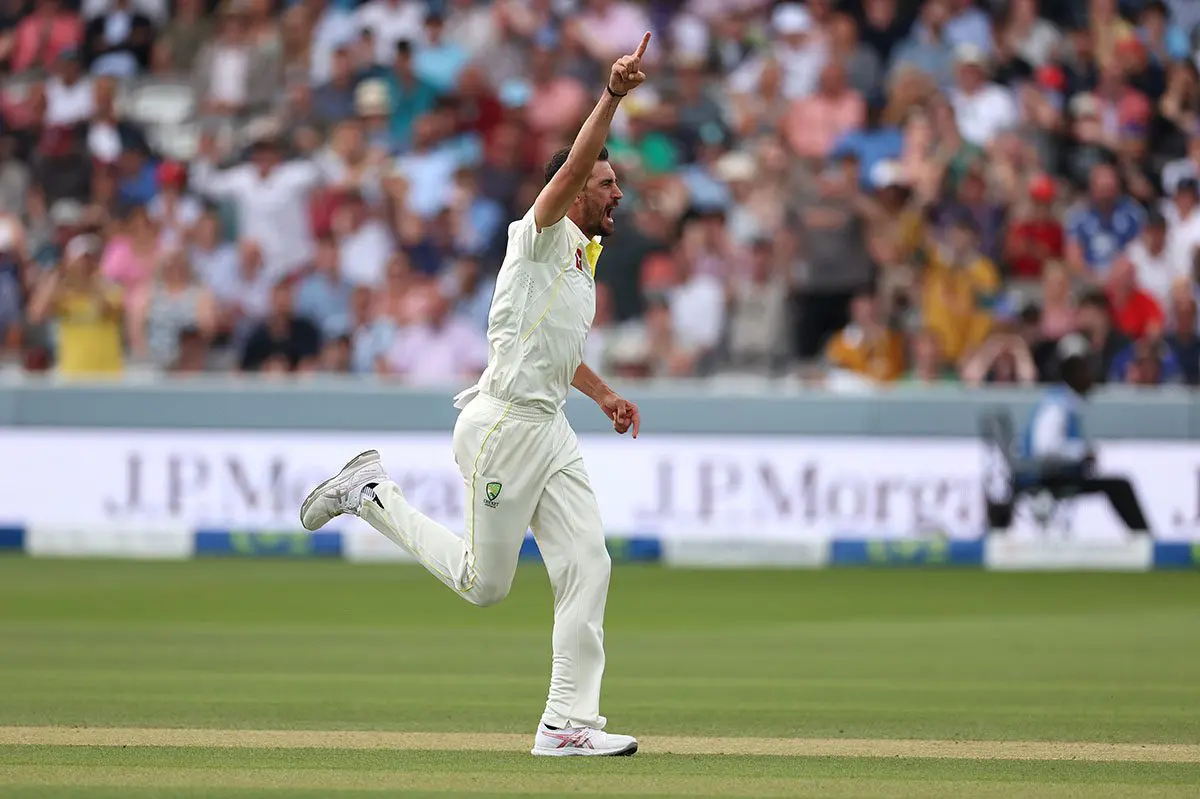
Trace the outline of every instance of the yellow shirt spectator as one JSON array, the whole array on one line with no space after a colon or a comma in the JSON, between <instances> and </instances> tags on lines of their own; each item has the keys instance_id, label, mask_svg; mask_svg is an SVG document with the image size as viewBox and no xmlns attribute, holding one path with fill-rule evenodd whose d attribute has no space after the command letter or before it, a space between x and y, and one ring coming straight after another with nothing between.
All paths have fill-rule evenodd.
<instances>
[{"instance_id":1,"label":"yellow shirt spectator","mask_svg":"<svg viewBox=\"0 0 1200 799\"><path fill-rule=\"evenodd\" d=\"M120 374L124 366L122 333L123 297L120 288L107 282L99 275L98 266L99 240L94 236L82 235L74 238L67 245L63 263L45 276L31 301L29 311L30 321L36 324L45 322L56 325L57 341L57 372L69 377L111 376Z\"/></svg>"},{"instance_id":2,"label":"yellow shirt spectator","mask_svg":"<svg viewBox=\"0 0 1200 799\"><path fill-rule=\"evenodd\" d=\"M879 323L877 305L874 295L860 294L853 299L851 305L851 323L832 337L826 347L825 358L830 366L847 370L883 382L895 381L903 372L905 367L905 350L903 336Z\"/></svg>"},{"instance_id":3,"label":"yellow shirt spectator","mask_svg":"<svg viewBox=\"0 0 1200 799\"><path fill-rule=\"evenodd\" d=\"M54 318L57 323L57 369L60 374L74 377L122 373L123 359L121 329L121 290L113 285L87 290L64 290L56 304Z\"/></svg>"},{"instance_id":4,"label":"yellow shirt spectator","mask_svg":"<svg viewBox=\"0 0 1200 799\"><path fill-rule=\"evenodd\" d=\"M944 355L952 364L981 344L990 332L992 321L986 305L1000 287L1000 279L997 269L990 259L977 253L956 260L953 265L935 250L925 270L922 288L922 313L925 325L937 334L943 346Z\"/></svg>"}]
</instances>

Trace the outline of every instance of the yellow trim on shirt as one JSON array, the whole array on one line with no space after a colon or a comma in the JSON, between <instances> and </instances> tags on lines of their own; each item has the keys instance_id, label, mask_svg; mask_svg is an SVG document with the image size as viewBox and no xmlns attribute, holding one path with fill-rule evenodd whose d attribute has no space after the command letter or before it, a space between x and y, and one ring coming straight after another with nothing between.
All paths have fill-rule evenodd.
<instances>
[{"instance_id":1,"label":"yellow trim on shirt","mask_svg":"<svg viewBox=\"0 0 1200 799\"><path fill-rule=\"evenodd\" d=\"M596 269L598 260L604 247L596 240L592 240L585 246L585 256L591 269L591 275L595 280Z\"/></svg>"}]
</instances>

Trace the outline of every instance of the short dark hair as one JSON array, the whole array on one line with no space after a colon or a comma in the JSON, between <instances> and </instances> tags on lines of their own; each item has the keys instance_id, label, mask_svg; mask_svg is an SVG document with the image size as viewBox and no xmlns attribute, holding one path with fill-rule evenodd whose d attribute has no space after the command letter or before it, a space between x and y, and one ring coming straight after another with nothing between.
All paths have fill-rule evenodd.
<instances>
[{"instance_id":1,"label":"short dark hair","mask_svg":"<svg viewBox=\"0 0 1200 799\"><path fill-rule=\"evenodd\" d=\"M549 184L553 178L566 162L571 151L571 147L565 147L553 153L545 166L544 173L545 184ZM610 159L607 147L603 147L597 157L597 162L606 162Z\"/></svg>"},{"instance_id":2,"label":"short dark hair","mask_svg":"<svg viewBox=\"0 0 1200 799\"><path fill-rule=\"evenodd\" d=\"M1101 289L1088 289L1081 293L1078 302L1078 308L1089 307L1102 311L1106 314L1110 313L1110 305L1106 295Z\"/></svg>"}]
</instances>

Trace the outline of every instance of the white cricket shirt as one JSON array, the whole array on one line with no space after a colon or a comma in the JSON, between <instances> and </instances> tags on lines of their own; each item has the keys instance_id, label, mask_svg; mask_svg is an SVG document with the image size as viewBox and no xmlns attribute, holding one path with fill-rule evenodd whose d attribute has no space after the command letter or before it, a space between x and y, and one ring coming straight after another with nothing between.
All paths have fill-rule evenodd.
<instances>
[{"instance_id":1,"label":"white cricket shirt","mask_svg":"<svg viewBox=\"0 0 1200 799\"><path fill-rule=\"evenodd\" d=\"M488 320L488 365L476 386L457 395L455 405L462 409L479 391L500 400L554 412L563 407L577 367L583 362L585 344L595 313L595 267L602 248L598 238L590 241L572 221L566 218L537 232L532 208L525 217L509 226L507 251L498 276Z\"/></svg>"}]
</instances>

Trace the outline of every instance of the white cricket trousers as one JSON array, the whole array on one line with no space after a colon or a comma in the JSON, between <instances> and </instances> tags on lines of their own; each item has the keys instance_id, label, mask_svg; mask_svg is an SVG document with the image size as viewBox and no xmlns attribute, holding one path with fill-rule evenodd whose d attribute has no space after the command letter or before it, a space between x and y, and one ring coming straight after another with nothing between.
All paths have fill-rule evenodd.
<instances>
[{"instance_id":1,"label":"white cricket trousers","mask_svg":"<svg viewBox=\"0 0 1200 799\"><path fill-rule=\"evenodd\" d=\"M453 433L454 456L465 481L465 535L460 537L411 506L394 481L383 482L374 491L380 502L364 501L360 515L375 529L414 555L429 571L466 600L480 606L494 605L509 594L525 533L531 527L549 575L554 595L553 660L549 694L542 721L554 727L584 726L601 729L607 720L598 712L604 663L603 622L611 566L598 505L585 470L576 435L562 412L548 413L478 394L461 411Z\"/></svg>"}]
</instances>

